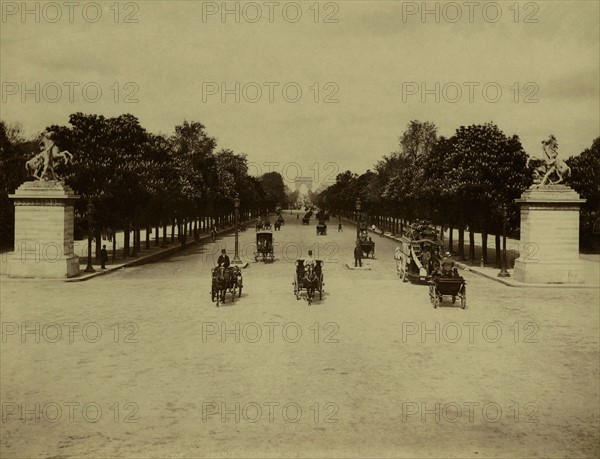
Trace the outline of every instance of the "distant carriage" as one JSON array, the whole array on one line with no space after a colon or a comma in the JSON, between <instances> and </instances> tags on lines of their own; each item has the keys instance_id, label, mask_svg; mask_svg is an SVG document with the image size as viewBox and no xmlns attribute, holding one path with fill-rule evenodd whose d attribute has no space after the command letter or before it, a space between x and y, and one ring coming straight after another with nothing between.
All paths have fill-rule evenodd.
<instances>
[{"instance_id":1,"label":"distant carriage","mask_svg":"<svg viewBox=\"0 0 600 459\"><path fill-rule=\"evenodd\" d=\"M374 260L375 248L375 244L368 235L368 232L366 223L361 223L359 227L359 237L360 247L363 255L368 258L370 254Z\"/></svg>"},{"instance_id":2,"label":"distant carriage","mask_svg":"<svg viewBox=\"0 0 600 459\"><path fill-rule=\"evenodd\" d=\"M256 232L256 244L257 248L255 254L255 261L272 262L274 261L273 233L270 231L262 230Z\"/></svg>"},{"instance_id":3,"label":"distant carriage","mask_svg":"<svg viewBox=\"0 0 600 459\"><path fill-rule=\"evenodd\" d=\"M317 291L319 294L319 300L321 300L324 289L323 288L324 284L322 268L323 264L322 260L315 260L314 266L312 265L305 266L304 259L298 259L295 264L296 268L293 284L294 288L294 293L298 301L301 297L301 293L304 291L309 305L311 305Z\"/></svg>"},{"instance_id":4,"label":"distant carriage","mask_svg":"<svg viewBox=\"0 0 600 459\"><path fill-rule=\"evenodd\" d=\"M327 226L324 220L319 220L319 221L316 227L316 235L327 235Z\"/></svg>"},{"instance_id":5,"label":"distant carriage","mask_svg":"<svg viewBox=\"0 0 600 459\"><path fill-rule=\"evenodd\" d=\"M305 225L309 225L310 222L311 212L307 212L304 216L302 220L302 224Z\"/></svg>"}]
</instances>

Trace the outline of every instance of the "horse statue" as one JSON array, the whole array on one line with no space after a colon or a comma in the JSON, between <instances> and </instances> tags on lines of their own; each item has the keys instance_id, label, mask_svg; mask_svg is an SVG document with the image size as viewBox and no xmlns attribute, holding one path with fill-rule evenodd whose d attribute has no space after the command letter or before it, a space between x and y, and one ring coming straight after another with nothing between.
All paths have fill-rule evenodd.
<instances>
[{"instance_id":1,"label":"horse statue","mask_svg":"<svg viewBox=\"0 0 600 459\"><path fill-rule=\"evenodd\" d=\"M527 167L533 166L533 176L534 182L539 187L545 186L547 183L551 185L558 184L571 174L571 169L562 159L558 157L558 145L557 140L554 135L550 135L548 139L541 142L545 157L545 159L541 160L537 158L529 158L527 162ZM557 177L557 181L551 181L550 178L554 173Z\"/></svg>"},{"instance_id":2,"label":"horse statue","mask_svg":"<svg viewBox=\"0 0 600 459\"><path fill-rule=\"evenodd\" d=\"M212 269L212 290L211 292L212 300L217 302L217 307L219 307L221 301L225 304L225 296L229 281L229 271L221 265L217 267Z\"/></svg>"},{"instance_id":3,"label":"horse statue","mask_svg":"<svg viewBox=\"0 0 600 459\"><path fill-rule=\"evenodd\" d=\"M60 151L53 138L54 134L52 131L46 131L42 134L39 145L40 151L32 158L26 162L25 167L29 174L39 181L44 181L48 180L55 181L61 180L54 170L55 165L59 160L66 164L72 161L73 155L66 150Z\"/></svg>"},{"instance_id":4,"label":"horse statue","mask_svg":"<svg viewBox=\"0 0 600 459\"><path fill-rule=\"evenodd\" d=\"M314 293L316 289L319 282L319 278L315 267L311 262L305 267L305 271L303 279L303 285L307 293L306 297L309 305L311 305L314 297Z\"/></svg>"}]
</instances>

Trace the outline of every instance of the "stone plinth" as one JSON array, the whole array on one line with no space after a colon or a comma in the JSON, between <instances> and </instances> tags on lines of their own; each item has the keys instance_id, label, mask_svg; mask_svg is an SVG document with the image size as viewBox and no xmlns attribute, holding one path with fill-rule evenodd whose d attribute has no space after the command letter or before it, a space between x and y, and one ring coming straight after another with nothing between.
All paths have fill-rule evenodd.
<instances>
[{"instance_id":1,"label":"stone plinth","mask_svg":"<svg viewBox=\"0 0 600 459\"><path fill-rule=\"evenodd\" d=\"M584 283L583 265L579 258L579 225L580 205L585 202L575 191L565 185L551 185L538 188L533 187L525 191L517 202L521 207L520 257L515 261L514 272L515 280L526 283L554 283L577 284Z\"/></svg>"},{"instance_id":2,"label":"stone plinth","mask_svg":"<svg viewBox=\"0 0 600 459\"><path fill-rule=\"evenodd\" d=\"M8 196L14 200L15 210L15 251L8 256L8 276L18 278L46 278L51 279L73 277L79 275L79 259L74 252L74 201L79 198L70 187L55 181L26 182L19 187L13 195Z\"/></svg>"}]
</instances>

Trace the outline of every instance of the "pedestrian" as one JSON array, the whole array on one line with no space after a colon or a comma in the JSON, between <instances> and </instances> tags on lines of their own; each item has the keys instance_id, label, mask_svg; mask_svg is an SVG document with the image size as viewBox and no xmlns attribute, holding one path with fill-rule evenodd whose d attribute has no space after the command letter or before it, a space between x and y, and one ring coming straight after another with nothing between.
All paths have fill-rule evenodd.
<instances>
[{"instance_id":1,"label":"pedestrian","mask_svg":"<svg viewBox=\"0 0 600 459\"><path fill-rule=\"evenodd\" d=\"M341 221L338 225L338 232L343 232L342 225Z\"/></svg>"},{"instance_id":2,"label":"pedestrian","mask_svg":"<svg viewBox=\"0 0 600 459\"><path fill-rule=\"evenodd\" d=\"M362 252L361 245L359 240L356 241L356 246L354 249L354 253L355 267L360 266L358 267L362 267Z\"/></svg>"},{"instance_id":3,"label":"pedestrian","mask_svg":"<svg viewBox=\"0 0 600 459\"><path fill-rule=\"evenodd\" d=\"M230 260L227 254L226 253L226 249L222 249L221 253L222 253L219 257L217 261L217 265L220 266L222 265L225 269L229 268L230 264Z\"/></svg>"},{"instance_id":4,"label":"pedestrian","mask_svg":"<svg viewBox=\"0 0 600 459\"><path fill-rule=\"evenodd\" d=\"M106 249L106 245L103 245L103 246L100 252L100 255L101 269L107 269L105 265L108 260L108 254Z\"/></svg>"}]
</instances>

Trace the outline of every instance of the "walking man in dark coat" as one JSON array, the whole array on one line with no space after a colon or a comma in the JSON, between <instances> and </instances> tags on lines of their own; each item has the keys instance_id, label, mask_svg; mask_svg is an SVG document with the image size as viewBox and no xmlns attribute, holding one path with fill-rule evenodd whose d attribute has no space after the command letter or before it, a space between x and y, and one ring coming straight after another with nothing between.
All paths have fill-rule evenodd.
<instances>
[{"instance_id":1,"label":"walking man in dark coat","mask_svg":"<svg viewBox=\"0 0 600 459\"><path fill-rule=\"evenodd\" d=\"M354 253L355 267L358 267L356 266L362 267L362 251L360 243L360 241L357 241L354 249Z\"/></svg>"},{"instance_id":2,"label":"walking man in dark coat","mask_svg":"<svg viewBox=\"0 0 600 459\"><path fill-rule=\"evenodd\" d=\"M219 257L217 263L218 267L222 265L225 269L229 268L230 264L230 260L228 255L226 254L226 250L222 248L222 253Z\"/></svg>"},{"instance_id":3,"label":"walking man in dark coat","mask_svg":"<svg viewBox=\"0 0 600 459\"><path fill-rule=\"evenodd\" d=\"M100 252L100 255L101 269L106 269L106 267L105 265L108 260L108 254L106 249L106 245L103 245L103 246Z\"/></svg>"}]
</instances>

